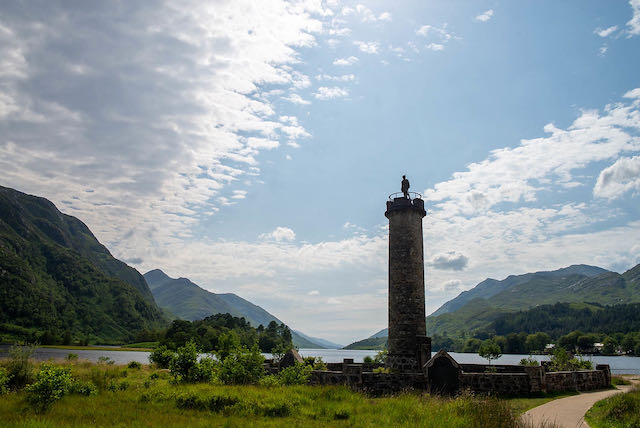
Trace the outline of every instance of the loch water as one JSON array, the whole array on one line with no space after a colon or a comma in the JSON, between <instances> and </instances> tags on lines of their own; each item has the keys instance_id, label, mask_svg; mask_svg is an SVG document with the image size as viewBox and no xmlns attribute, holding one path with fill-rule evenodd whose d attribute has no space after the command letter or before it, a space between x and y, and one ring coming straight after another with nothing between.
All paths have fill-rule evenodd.
<instances>
[{"instance_id":1,"label":"loch water","mask_svg":"<svg viewBox=\"0 0 640 428\"><path fill-rule=\"evenodd\" d=\"M81 350L72 350L56 348L38 348L35 352L33 357L40 361L65 359L69 353L77 354L79 358L95 362L99 361L100 357L106 357L112 360L117 364L125 364L131 361L136 361L148 365L149 352L139 351ZM326 362L341 362L346 358L350 358L357 362L362 362L366 356L374 357L378 351L368 350L318 349L312 349L300 348L299 353L304 357L310 356L321 357ZM591 356L587 355L582 357L591 361L595 364L609 364L613 374L640 374L640 357L618 356ZM476 354L451 352L450 354L457 362L465 364L485 364L487 361ZM529 355L507 354L494 361L493 364L518 364L521 359L529 357ZM7 358L9 345L0 345L0 358ZM531 356L539 361L548 360L549 356L537 355ZM266 358L271 355L265 354Z\"/></svg>"}]
</instances>

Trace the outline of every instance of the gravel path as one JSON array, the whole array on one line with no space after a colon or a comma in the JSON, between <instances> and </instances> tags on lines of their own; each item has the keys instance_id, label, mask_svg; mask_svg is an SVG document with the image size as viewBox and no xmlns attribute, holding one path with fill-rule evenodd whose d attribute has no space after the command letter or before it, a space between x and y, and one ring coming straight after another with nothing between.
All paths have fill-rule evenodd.
<instances>
[{"instance_id":1,"label":"gravel path","mask_svg":"<svg viewBox=\"0 0 640 428\"><path fill-rule=\"evenodd\" d=\"M615 394L628 391L633 386L627 385L621 385L616 387L618 389L582 393L561 399L555 400L534 408L524 413L522 417L523 421L534 427L544 426L544 424L554 423L556 426L566 428L585 428L589 426L584 420L584 415L596 402Z\"/></svg>"}]
</instances>

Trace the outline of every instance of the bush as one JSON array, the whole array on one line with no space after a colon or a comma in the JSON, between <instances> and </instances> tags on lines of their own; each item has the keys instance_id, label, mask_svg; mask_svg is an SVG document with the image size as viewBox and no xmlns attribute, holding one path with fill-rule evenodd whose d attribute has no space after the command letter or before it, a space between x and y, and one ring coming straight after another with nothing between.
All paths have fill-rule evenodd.
<instances>
[{"instance_id":1,"label":"bush","mask_svg":"<svg viewBox=\"0 0 640 428\"><path fill-rule=\"evenodd\" d=\"M28 384L33 382L34 378L34 364L29 360L37 347L35 344L31 345L27 344L28 345L16 345L11 347L9 351L9 361L7 365L7 368L9 380L9 386L16 388L22 388Z\"/></svg>"},{"instance_id":2,"label":"bush","mask_svg":"<svg viewBox=\"0 0 640 428\"><path fill-rule=\"evenodd\" d=\"M78 354L73 353L69 353L66 357L66 360L69 361L77 361L78 359Z\"/></svg>"},{"instance_id":3,"label":"bush","mask_svg":"<svg viewBox=\"0 0 640 428\"><path fill-rule=\"evenodd\" d=\"M200 382L209 382L214 380L215 376L216 362L213 358L207 357L202 357L195 368L193 376L193 381Z\"/></svg>"},{"instance_id":4,"label":"bush","mask_svg":"<svg viewBox=\"0 0 640 428\"><path fill-rule=\"evenodd\" d=\"M315 370L327 370L327 366L322 359L322 357L318 357L308 356L310 357L305 357L303 358L304 364L310 366Z\"/></svg>"},{"instance_id":5,"label":"bush","mask_svg":"<svg viewBox=\"0 0 640 428\"><path fill-rule=\"evenodd\" d=\"M192 393L177 396L176 401L176 406L181 409L208 410L215 412L219 412L238 403L238 399L234 397L228 396L213 395L209 397L202 397Z\"/></svg>"},{"instance_id":6,"label":"bush","mask_svg":"<svg viewBox=\"0 0 640 428\"><path fill-rule=\"evenodd\" d=\"M249 350L243 347L234 349L230 353L219 365L219 371L218 375L221 381L226 384L246 384L257 383L264 374L264 370L263 366L264 360L256 344Z\"/></svg>"},{"instance_id":7,"label":"bush","mask_svg":"<svg viewBox=\"0 0 640 428\"><path fill-rule=\"evenodd\" d=\"M77 394L86 396L97 395L98 390L95 384L91 381L87 381L73 380L70 387L69 392L71 394Z\"/></svg>"},{"instance_id":8,"label":"bush","mask_svg":"<svg viewBox=\"0 0 640 428\"><path fill-rule=\"evenodd\" d=\"M272 387L281 386L280 378L276 375L268 375L261 378L260 379L258 383L260 386L267 387Z\"/></svg>"},{"instance_id":9,"label":"bush","mask_svg":"<svg viewBox=\"0 0 640 428\"><path fill-rule=\"evenodd\" d=\"M162 345L157 347L150 353L149 360L150 362L156 364L159 368L168 369L171 362L175 356L175 353L167 348L166 346Z\"/></svg>"},{"instance_id":10,"label":"bush","mask_svg":"<svg viewBox=\"0 0 640 428\"><path fill-rule=\"evenodd\" d=\"M4 368L0 367L0 395L7 393L9 388L8 389L9 383L9 376L7 372Z\"/></svg>"},{"instance_id":11,"label":"bush","mask_svg":"<svg viewBox=\"0 0 640 428\"><path fill-rule=\"evenodd\" d=\"M540 364L538 361L531 356L530 357L521 359L519 363L519 365L524 366L539 366Z\"/></svg>"},{"instance_id":12,"label":"bush","mask_svg":"<svg viewBox=\"0 0 640 428\"><path fill-rule=\"evenodd\" d=\"M549 366L550 371L570 371L584 369L589 370L593 368L593 365L591 361L585 360L579 356L571 358L571 355L564 348L558 347L554 351L550 359L551 362Z\"/></svg>"},{"instance_id":13,"label":"bush","mask_svg":"<svg viewBox=\"0 0 640 428\"><path fill-rule=\"evenodd\" d=\"M301 385L306 384L313 368L304 364L297 363L294 365L286 368L282 370L278 373L279 380L282 385Z\"/></svg>"},{"instance_id":14,"label":"bush","mask_svg":"<svg viewBox=\"0 0 640 428\"><path fill-rule=\"evenodd\" d=\"M386 363L388 355L388 350L389 349L385 348L384 349L378 352L374 358L374 362L377 363Z\"/></svg>"},{"instance_id":15,"label":"bush","mask_svg":"<svg viewBox=\"0 0 640 428\"><path fill-rule=\"evenodd\" d=\"M130 361L127 366L130 369L141 369L142 366L141 363L140 363L136 361Z\"/></svg>"},{"instance_id":16,"label":"bush","mask_svg":"<svg viewBox=\"0 0 640 428\"><path fill-rule=\"evenodd\" d=\"M41 369L36 376L36 381L27 387L27 401L39 411L44 411L48 409L50 405L64 396L71 389L72 381L69 368L56 366L44 363L41 367Z\"/></svg>"},{"instance_id":17,"label":"bush","mask_svg":"<svg viewBox=\"0 0 640 428\"><path fill-rule=\"evenodd\" d=\"M196 381L198 376L198 351L194 341L189 341L183 346L178 348L175 356L171 361L169 365L170 371L175 380L189 382Z\"/></svg>"},{"instance_id":18,"label":"bush","mask_svg":"<svg viewBox=\"0 0 640 428\"><path fill-rule=\"evenodd\" d=\"M364 357L363 360L364 363L373 363L374 361L374 360L370 355L369 357L368 355Z\"/></svg>"}]
</instances>

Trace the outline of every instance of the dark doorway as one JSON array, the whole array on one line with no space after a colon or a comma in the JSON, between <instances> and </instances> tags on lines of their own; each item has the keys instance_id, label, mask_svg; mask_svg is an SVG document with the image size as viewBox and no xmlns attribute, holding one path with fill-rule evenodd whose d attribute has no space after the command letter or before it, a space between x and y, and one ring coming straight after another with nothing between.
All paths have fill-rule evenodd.
<instances>
[{"instance_id":1,"label":"dark doorway","mask_svg":"<svg viewBox=\"0 0 640 428\"><path fill-rule=\"evenodd\" d=\"M432 393L451 395L457 393L459 389L459 378L460 370L451 360L445 356L439 356L434 359L428 369L429 388Z\"/></svg>"}]
</instances>

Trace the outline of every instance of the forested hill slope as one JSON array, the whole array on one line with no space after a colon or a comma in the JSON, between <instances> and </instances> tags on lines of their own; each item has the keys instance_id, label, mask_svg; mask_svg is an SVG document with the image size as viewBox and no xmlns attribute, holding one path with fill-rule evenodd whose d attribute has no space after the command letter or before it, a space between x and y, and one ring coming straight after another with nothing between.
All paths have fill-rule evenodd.
<instances>
[{"instance_id":1,"label":"forested hill slope","mask_svg":"<svg viewBox=\"0 0 640 428\"><path fill-rule=\"evenodd\" d=\"M158 305L168 310L175 315L183 319L192 321L203 319L211 315L228 313L236 317L243 317L255 327L261 325L266 326L272 321L282 324L280 320L262 308L232 293L217 294L206 290L186 278L171 278L158 268L144 274ZM301 348L325 348L326 346L312 341L308 336L302 335L292 330L293 344Z\"/></svg>"},{"instance_id":2,"label":"forested hill slope","mask_svg":"<svg viewBox=\"0 0 640 428\"><path fill-rule=\"evenodd\" d=\"M487 299L495 295L524 283L532 282L540 282L551 281L573 275L577 275L584 278L597 276L609 271L598 267L580 264L582 265L574 265L553 271L546 271L516 275L511 275L502 280L497 280L488 278L478 284L473 288L463 292L455 298L447 302L434 312L431 316L436 316L455 311L474 299L479 298Z\"/></svg>"},{"instance_id":3,"label":"forested hill slope","mask_svg":"<svg viewBox=\"0 0 640 428\"><path fill-rule=\"evenodd\" d=\"M121 341L131 339L139 329L161 327L166 321L156 304L145 280L139 272L113 257L105 247L99 243L86 225L78 219L62 213L48 200L0 186L0 331L6 341L15 338L59 342L62 337L96 341Z\"/></svg>"}]
</instances>

